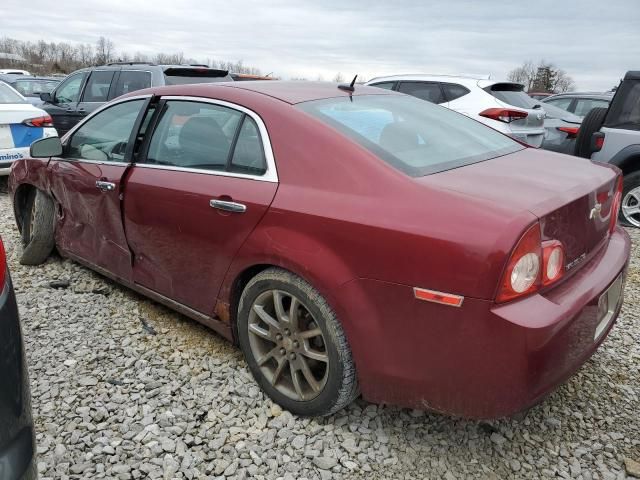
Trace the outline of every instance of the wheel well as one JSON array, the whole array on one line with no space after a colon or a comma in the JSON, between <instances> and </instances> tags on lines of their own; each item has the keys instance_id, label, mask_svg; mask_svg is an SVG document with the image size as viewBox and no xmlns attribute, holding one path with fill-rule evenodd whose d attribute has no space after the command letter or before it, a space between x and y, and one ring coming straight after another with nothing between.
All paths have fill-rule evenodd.
<instances>
[{"instance_id":1,"label":"wheel well","mask_svg":"<svg viewBox=\"0 0 640 480\"><path fill-rule=\"evenodd\" d=\"M229 299L229 317L235 342L237 342L237 317L240 297L244 289L251 279L263 271L269 268L276 267L276 265L268 264L258 264L247 268L240 273L233 282Z\"/></svg>"},{"instance_id":2,"label":"wheel well","mask_svg":"<svg viewBox=\"0 0 640 480\"><path fill-rule=\"evenodd\" d=\"M619 166L625 176L636 171L640 171L640 155L632 155L624 160Z\"/></svg>"},{"instance_id":3,"label":"wheel well","mask_svg":"<svg viewBox=\"0 0 640 480\"><path fill-rule=\"evenodd\" d=\"M17 187L13 199L14 213L17 225L20 232L22 232L23 218L26 207L27 202L31 193L37 188L30 184L22 184Z\"/></svg>"}]
</instances>

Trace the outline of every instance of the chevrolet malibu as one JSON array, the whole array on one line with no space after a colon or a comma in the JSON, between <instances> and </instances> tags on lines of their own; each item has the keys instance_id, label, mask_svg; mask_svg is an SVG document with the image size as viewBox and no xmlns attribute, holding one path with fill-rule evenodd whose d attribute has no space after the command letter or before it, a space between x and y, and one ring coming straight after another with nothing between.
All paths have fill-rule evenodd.
<instances>
[{"instance_id":1,"label":"chevrolet malibu","mask_svg":"<svg viewBox=\"0 0 640 480\"><path fill-rule=\"evenodd\" d=\"M15 162L9 179L15 214L24 245L21 261L27 265L44 262L53 249L210 327L239 346L256 381L271 399L298 415L327 415L345 406L361 393L365 399L471 417L502 417L530 407L572 375L602 343L619 313L631 241L616 222L621 193L621 175L616 168L528 147L459 113L395 92L362 86L268 81L161 87L135 92L107 104L60 139L43 139L31 145L31 158Z\"/></svg>"}]
</instances>

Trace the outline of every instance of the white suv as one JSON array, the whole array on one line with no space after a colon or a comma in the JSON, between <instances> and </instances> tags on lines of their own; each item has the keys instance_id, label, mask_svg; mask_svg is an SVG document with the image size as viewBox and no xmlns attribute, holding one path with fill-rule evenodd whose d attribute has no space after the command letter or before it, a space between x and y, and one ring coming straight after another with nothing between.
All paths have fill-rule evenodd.
<instances>
[{"instance_id":1,"label":"white suv","mask_svg":"<svg viewBox=\"0 0 640 480\"><path fill-rule=\"evenodd\" d=\"M405 93L446 107L468 116L534 147L540 147L544 138L544 110L524 92L524 88L521 84L491 80L487 78L418 74L413 75L400 75L374 78L365 84Z\"/></svg>"}]
</instances>

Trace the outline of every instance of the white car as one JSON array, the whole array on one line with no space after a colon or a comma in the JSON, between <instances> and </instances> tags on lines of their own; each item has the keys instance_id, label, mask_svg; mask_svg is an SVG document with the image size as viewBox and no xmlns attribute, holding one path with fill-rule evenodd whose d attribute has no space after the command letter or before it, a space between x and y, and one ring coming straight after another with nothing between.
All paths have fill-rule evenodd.
<instances>
[{"instance_id":1,"label":"white car","mask_svg":"<svg viewBox=\"0 0 640 480\"><path fill-rule=\"evenodd\" d=\"M0 69L0 74L22 75L31 75L29 71L17 69Z\"/></svg>"},{"instance_id":2,"label":"white car","mask_svg":"<svg viewBox=\"0 0 640 480\"><path fill-rule=\"evenodd\" d=\"M57 132L53 126L52 119L45 111L31 105L24 97L11 87L3 82L0 82L0 176L8 176L12 162L29 156L29 148L32 142L45 137L57 136Z\"/></svg>"},{"instance_id":3,"label":"white car","mask_svg":"<svg viewBox=\"0 0 640 480\"><path fill-rule=\"evenodd\" d=\"M441 105L470 117L531 146L541 147L545 132L544 125L545 111L539 106L531 108L533 102L524 92L523 85L511 82L505 82L476 77L417 74L413 75L399 75L374 78L365 84L405 93L427 101Z\"/></svg>"}]
</instances>

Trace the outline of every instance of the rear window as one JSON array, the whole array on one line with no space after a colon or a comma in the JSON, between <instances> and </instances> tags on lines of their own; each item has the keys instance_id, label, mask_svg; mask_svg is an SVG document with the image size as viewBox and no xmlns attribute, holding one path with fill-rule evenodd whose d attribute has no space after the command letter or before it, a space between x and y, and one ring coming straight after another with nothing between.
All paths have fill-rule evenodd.
<instances>
[{"instance_id":1,"label":"rear window","mask_svg":"<svg viewBox=\"0 0 640 480\"><path fill-rule=\"evenodd\" d=\"M484 88L487 92L499 100L507 104L512 106L526 109L530 109L541 103L531 98L523 91L524 87L518 84L504 83L500 83Z\"/></svg>"},{"instance_id":2,"label":"rear window","mask_svg":"<svg viewBox=\"0 0 640 480\"><path fill-rule=\"evenodd\" d=\"M633 130L640 130L640 80L624 80L620 86L613 99L606 117L604 125L608 127L615 127Z\"/></svg>"},{"instance_id":3,"label":"rear window","mask_svg":"<svg viewBox=\"0 0 640 480\"><path fill-rule=\"evenodd\" d=\"M341 97L302 103L297 106L361 145L400 171L415 177L431 174L479 162L521 150L522 146L510 138L463 115L409 96L389 95L370 95L364 96Z\"/></svg>"},{"instance_id":4,"label":"rear window","mask_svg":"<svg viewBox=\"0 0 640 480\"><path fill-rule=\"evenodd\" d=\"M173 68L168 68L164 71L165 81L166 85L177 85L203 83L208 83L233 80L228 73L228 71L205 68L181 68L171 67Z\"/></svg>"},{"instance_id":5,"label":"rear window","mask_svg":"<svg viewBox=\"0 0 640 480\"><path fill-rule=\"evenodd\" d=\"M13 89L2 81L0 81L0 104L7 104L26 103L26 100L22 97Z\"/></svg>"}]
</instances>

